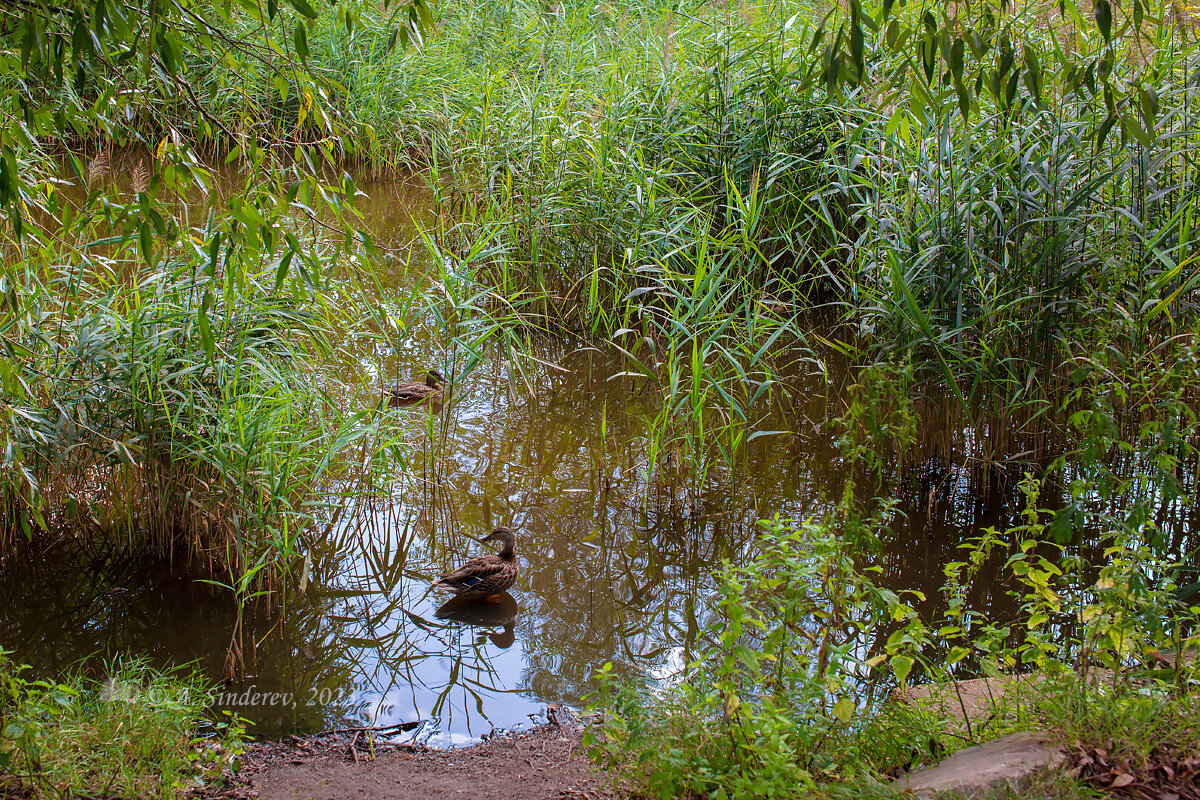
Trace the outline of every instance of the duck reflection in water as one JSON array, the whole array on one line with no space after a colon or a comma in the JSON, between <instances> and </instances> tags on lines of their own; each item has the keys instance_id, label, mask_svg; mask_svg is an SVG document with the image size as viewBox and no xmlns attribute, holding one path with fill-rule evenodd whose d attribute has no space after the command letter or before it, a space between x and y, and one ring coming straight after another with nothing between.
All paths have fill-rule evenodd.
<instances>
[{"instance_id":1,"label":"duck reflection in water","mask_svg":"<svg viewBox=\"0 0 1200 800\"><path fill-rule=\"evenodd\" d=\"M506 649L515 642L515 625L518 612L517 601L507 592L503 592L488 601L459 596L454 597L438 608L435 612L436 618L472 626L491 629L501 627L500 633L493 630L481 632L479 640L487 639L499 648Z\"/></svg>"}]
</instances>

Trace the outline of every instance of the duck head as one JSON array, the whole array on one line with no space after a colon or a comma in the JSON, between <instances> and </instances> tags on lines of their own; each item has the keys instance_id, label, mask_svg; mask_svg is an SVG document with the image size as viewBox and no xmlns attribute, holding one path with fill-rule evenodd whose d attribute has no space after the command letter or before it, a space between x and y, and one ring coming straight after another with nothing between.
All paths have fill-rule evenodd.
<instances>
[{"instance_id":1,"label":"duck head","mask_svg":"<svg viewBox=\"0 0 1200 800\"><path fill-rule=\"evenodd\" d=\"M514 556L515 539L515 535L513 531L506 527L496 527L492 533L482 539L480 543L486 543L492 541L498 541L502 546L499 556L506 560L513 560Z\"/></svg>"}]
</instances>

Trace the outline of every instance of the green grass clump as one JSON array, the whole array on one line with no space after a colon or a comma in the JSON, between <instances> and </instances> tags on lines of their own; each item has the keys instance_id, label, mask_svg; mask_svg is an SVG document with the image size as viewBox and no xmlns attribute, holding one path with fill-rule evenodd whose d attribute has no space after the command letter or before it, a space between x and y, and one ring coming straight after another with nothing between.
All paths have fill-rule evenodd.
<instances>
[{"instance_id":1,"label":"green grass clump","mask_svg":"<svg viewBox=\"0 0 1200 800\"><path fill-rule=\"evenodd\" d=\"M364 367L358 347L380 339L378 281L357 270L344 244L317 238L273 194L286 174L259 184L266 162L214 177L185 145L123 156L124 165L96 158L86 170L77 158L67 165L88 180L74 195L61 196L47 175L37 212L58 223L1 241L22 255L2 265L0 311L5 357L0 363L0 544L16 550L35 535L72 536L82 532L128 552L174 557L227 584L244 600L257 590L278 588L303 562L306 535L325 523L346 494L372 490L396 468L390 433L382 433L373 411L380 399L377 372ZM221 181L230 195L223 215L184 204L156 207L155 189L186 172L197 182ZM315 215L329 192L294 170L287 192ZM134 178L127 183L119 174L133 163ZM336 193L355 193L348 177ZM229 187L244 178L244 196Z\"/></svg>"},{"instance_id":2,"label":"green grass clump","mask_svg":"<svg viewBox=\"0 0 1200 800\"><path fill-rule=\"evenodd\" d=\"M218 780L227 769L235 769L242 746L240 723L218 725L219 738L200 739L197 732L211 725L206 718L208 699L206 688L193 676L159 673L139 663L125 664L102 682L76 676L61 683L28 678L25 667L17 666L0 650L0 778L6 791L39 797L92 796L155 798L180 797Z\"/></svg>"}]
</instances>

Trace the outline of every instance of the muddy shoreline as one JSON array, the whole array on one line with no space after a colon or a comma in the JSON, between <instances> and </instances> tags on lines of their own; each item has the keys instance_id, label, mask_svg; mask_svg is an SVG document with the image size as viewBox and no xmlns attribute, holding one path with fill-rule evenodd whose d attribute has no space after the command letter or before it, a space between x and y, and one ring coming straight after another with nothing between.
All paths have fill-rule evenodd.
<instances>
[{"instance_id":1,"label":"muddy shoreline","mask_svg":"<svg viewBox=\"0 0 1200 800\"><path fill-rule=\"evenodd\" d=\"M298 798L329 800L364 797L385 800L427 800L431 797L466 797L527 798L531 800L608 800L614 796L611 778L592 765L581 743L585 725L569 713L549 714L551 721L532 728L496 734L473 746L449 749L434 749L372 737L371 731L339 731L249 744L241 759L242 766L236 777L222 790L204 795L215 800L291 800Z\"/></svg>"}]
</instances>

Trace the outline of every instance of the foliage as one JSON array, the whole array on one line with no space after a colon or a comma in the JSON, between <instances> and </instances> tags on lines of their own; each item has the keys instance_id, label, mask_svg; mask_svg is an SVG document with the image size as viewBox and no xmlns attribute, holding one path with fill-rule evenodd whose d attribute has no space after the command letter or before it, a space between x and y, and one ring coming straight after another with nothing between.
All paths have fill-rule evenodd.
<instances>
[{"instance_id":1,"label":"foliage","mask_svg":"<svg viewBox=\"0 0 1200 800\"><path fill-rule=\"evenodd\" d=\"M825 372L829 346L858 362L910 362L920 390L961 416L966 433L944 455L998 464L1009 454L1051 452L1064 399L1087 387L1078 361L1105 352L1143 375L1175 356L1195 327L1195 273L1187 250L1195 207L1192 109L1195 53L1188 20L1169 4L1112 10L1110 24L1072 5L983 3L939 16L910 5L888 3L818 12L794 3L744 3L726 7L643 1L617 10L567 2L552 9L518 0L502 8L444 6L438 37L418 52L366 54L354 67L359 122L396 137L373 145L383 165L400 153L431 169L439 250L465 264L510 308L545 325L604 337L630 354L630 370L658 385L666 409L652 422L658 464L685 463L702 475L714 463L735 464L739 432L755 418L754 401L775 396L788 366ZM830 332L820 312L836 309L845 325ZM487 240L487 259L474 247Z\"/></svg>"},{"instance_id":2,"label":"foliage","mask_svg":"<svg viewBox=\"0 0 1200 800\"><path fill-rule=\"evenodd\" d=\"M595 758L616 768L633 789L654 796L783 796L799 787L836 794L848 785L876 793L891 770L1033 723L1069 732L1101 747L1128 720L1156 713L1183 719L1195 702L1196 670L1180 657L1169 671L1156 665L1157 654L1187 652L1200 608L1178 588L1182 559L1155 551L1141 514L1112 513L1110 503L1086 504L1088 518L1101 526L1103 546L1098 554L1073 539L1056 545L1052 528L1057 517L1038 508L1041 482L1030 477L1022 484L1028 502L1023 523L1002 532L990 529L962 546L966 559L946 565L946 603L939 620L917 614L924 596L886 589L874 577L880 537L890 506L866 515L851 489L831 515L794 524L764 521L759 556L745 565L723 565L702 646L672 684L657 691L619 684L605 666L593 703L605 713L601 730L588 738ZM1001 681L1030 672L1036 678L1013 690L1013 705L995 707L986 726L952 722L946 707L903 704L911 681L943 682L982 675ZM1016 619L994 619L964 601L983 564L1003 557L1002 579L1020 610ZM861 426L865 405L852 403L842 427L852 432ZM1096 485L1082 475L1076 488L1079 497L1096 496ZM1150 737L1142 755L1171 738L1162 728ZM867 382L857 389L861 397L888 390ZM842 441L851 458L862 451L855 437ZM1155 481L1155 472L1137 479Z\"/></svg>"},{"instance_id":3,"label":"foliage","mask_svg":"<svg viewBox=\"0 0 1200 800\"><path fill-rule=\"evenodd\" d=\"M217 737L197 738L197 731L206 724L207 693L196 677L157 673L138 661L122 665L103 683L75 677L63 683L31 679L0 651L0 766L8 792L30 792L38 798L71 795L108 795L130 797L179 797L221 778L223 771L237 768L244 729L240 720L224 720L216 726Z\"/></svg>"},{"instance_id":4,"label":"foliage","mask_svg":"<svg viewBox=\"0 0 1200 800\"><path fill-rule=\"evenodd\" d=\"M764 525L763 555L745 567L724 566L720 573L719 591L706 649L661 702L653 697L640 698L649 708L630 711L628 698L619 706L613 702L615 688L604 683L595 700L616 714L605 726L605 740L595 743L619 765L626 757L647 769L648 792L655 796L711 795L717 790L730 796L773 796L779 786L812 786L815 781L858 770L858 751L827 747L858 711L860 684L873 667L889 661L902 681L913 664L907 643L920 637L919 622L900 596L877 586L855 564L852 554L862 542L851 525L821 524L811 520L793 529L776 521ZM903 623L884 658L866 657L874 625L881 619ZM878 519L852 521L872 533Z\"/></svg>"},{"instance_id":5,"label":"foliage","mask_svg":"<svg viewBox=\"0 0 1200 800\"><path fill-rule=\"evenodd\" d=\"M343 90L333 74L311 66L308 33L322 20L350 32L365 28L386 50L421 34L431 23L429 6L423 0L375 8L341 4L325 10L302 0L286 4L181 2L165 4L136 0L97 4L73 0L52 5L32 3L6 7L0 17L0 33L8 43L0 67L6 77L1 105L6 118L0 144L6 168L0 181L0 197L18 234L35 186L18 163L39 151L46 141L76 143L97 139L179 146L182 140L245 150L248 156L277 136L280 141L319 142L327 155L346 145L339 139L351 133L335 102ZM265 90L269 113L259 118L250 97L260 97ZM220 117L209 104L219 104Z\"/></svg>"},{"instance_id":6,"label":"foliage","mask_svg":"<svg viewBox=\"0 0 1200 800\"><path fill-rule=\"evenodd\" d=\"M338 457L369 465L368 487L399 459L358 402L375 376L364 371L339 379L320 369L377 337L402 337L422 308L434 314L455 370L471 370L491 341L510 354L546 329L602 339L627 357L625 375L662 399L647 415L647 478L679 469L699 483L716 464L733 471L756 431L761 407L787 391L787 371L827 373L830 357L848 356L859 387L840 433L850 467L904 476L909 445L940 402L957 437L944 456L1002 471L1038 455L1058 460L1027 478L1024 524L985 532L948 571L949 612L937 629L873 580L871 557L890 504L872 512L853 475L840 507L824 518L770 524L761 562L724 571L709 653L678 688L639 701L669 710L659 723L613 686L610 744L642 754L654 792L765 793L787 781L814 782L903 760L878 727L882 674L896 683L1035 667L1048 674L1140 665L1152 648L1182 641L1196 589L1179 522L1197 481L1194 222L1196 53L1190 22L1173 6L979 3L937 14L914 5L849 3L826 13L787 3L513 3L441 7L439 36L419 50L395 50L428 8L338 4L331 14L298 0L290 5L20 4L2 14L0 198L8 214L0 320L5 534L85 524L169 549L182 546L222 564L242 599L300 559L303 534L321 519ZM436 219L422 237L438 293L379 302L387 257L354 210L359 187L343 166L357 159L376 167L425 166ZM977 569L1002 555L1024 611L1020 622L986 619L962 601ZM112 186L112 144L141 144L129 188ZM238 166L231 186L203 161L219 154ZM1065 507L1040 509L1044 489L1059 481ZM72 197L61 183L62 165L84 195ZM1101 553L1082 546L1090 532L1104 537ZM200 211L176 200L200 192ZM708 747L701 770L682 769ZM667 729L683 744L663 748Z\"/></svg>"},{"instance_id":7,"label":"foliage","mask_svg":"<svg viewBox=\"0 0 1200 800\"><path fill-rule=\"evenodd\" d=\"M973 612L967 628L952 610L952 623L936 630L928 628L901 596L879 587L853 561L862 554L828 526L808 522L795 528L766 523L762 556L744 567L724 566L706 645L673 685L657 692L618 685L605 670L600 671L601 688L591 699L605 714L601 732L590 735L593 757L613 767L638 790L656 798L695 795L740 797L783 796L797 787L849 782L871 786L893 769L961 746L948 719L894 705L885 691L891 685L902 693L919 661L926 676L963 676L962 661L970 647L986 657L983 672L994 677L1035 666L1043 680L1022 696L1037 724L1068 732L1104 748L1126 738L1123 719L1176 713L1195 706L1194 670L1138 673L1157 687L1151 695L1111 669L1150 663L1150 653L1187 647L1182 633L1194 624L1198 608L1181 608L1173 599L1174 585L1146 586L1140 570L1164 565L1120 557L1103 566L1096 586L1067 602L1059 595L1061 570L1049 559L1031 554L1038 540L1022 538L1006 569L1024 602L1020 622L1001 626ZM973 735L991 737L1031 723L1030 719L998 717ZM1147 752L1172 731L1163 729L1134 748ZM1109 671L1094 679L1088 674L1103 664ZM1022 527L1011 534L1034 533Z\"/></svg>"},{"instance_id":8,"label":"foliage","mask_svg":"<svg viewBox=\"0 0 1200 800\"><path fill-rule=\"evenodd\" d=\"M367 471L364 487L388 473L391 436L380 436L368 412L349 405L376 376L362 371L336 378L327 366L371 336L378 299L355 267L380 258L354 207L358 187L345 172L331 180L322 172L343 157L352 132L332 98L340 94L335 80L309 64L305 33L324 15L349 31L365 22L389 49L431 21L424 0L388 9L337 7L322 15L305 0L269 4L143 3L23 4L0 11L0 68L6 77L0 90L0 201L10 221L0 236L0 348L0 538L84 529L134 548L193 555L228 574L243 596L254 586L275 585L305 548L301 538L339 497L331 481L353 447ZM225 103L252 84L273 90L278 105L295 101L287 120L257 119L251 102L228 104L221 118L209 103ZM222 170L204 161L219 152L236 168Z\"/></svg>"}]
</instances>

